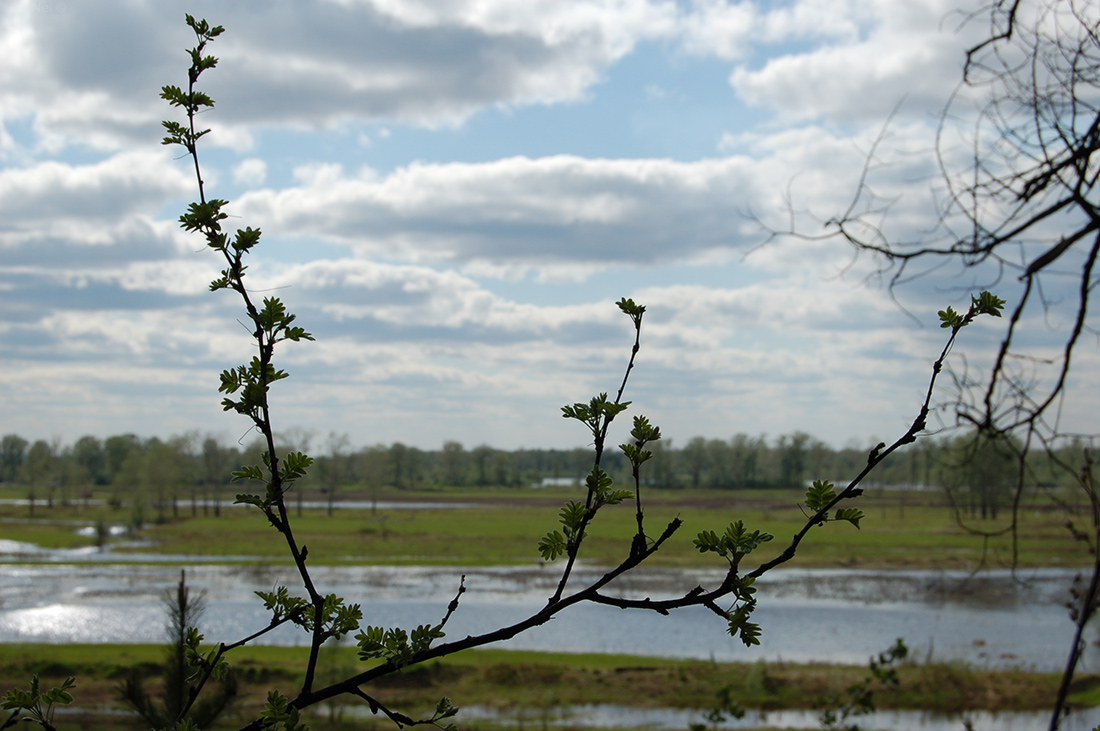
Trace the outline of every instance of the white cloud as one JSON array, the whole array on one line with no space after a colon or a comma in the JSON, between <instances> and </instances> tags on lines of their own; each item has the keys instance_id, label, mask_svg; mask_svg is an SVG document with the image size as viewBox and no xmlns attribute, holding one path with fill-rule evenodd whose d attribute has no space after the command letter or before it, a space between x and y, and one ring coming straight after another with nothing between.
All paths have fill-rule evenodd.
<instances>
[{"instance_id":1,"label":"white cloud","mask_svg":"<svg viewBox=\"0 0 1100 731\"><path fill-rule=\"evenodd\" d=\"M898 0L761 2L629 0L454 0L321 0L253 6L197 0L189 11L228 28L212 48L222 64L205 79L219 106L203 122L215 129L206 181L216 195L218 173L251 190L229 203L230 225L261 227L266 237L247 279L255 295L280 295L319 340L281 350L295 387L274 391L283 423L353 432L356 440L430 444L469 433L501 446L577 444L585 438L560 420L558 406L617 386L632 340L629 324L611 302L626 294L650 307L630 397L677 439L802 428L839 441L903 428L942 340L938 328L916 329L881 291L858 287L866 263L844 273L850 252L838 242L787 239L739 257L767 234L746 212L779 229L787 225L787 195L798 230L813 234L848 205L867 151L891 107L906 92L911 103L889 132L870 183L889 208L890 237L913 237L935 217L919 195L937 175L929 165L933 112L957 80L963 40L944 19L952 5ZM166 431L228 423L217 408L216 372L250 356L233 297L205 293L219 261L174 222L194 193L193 168L162 147L160 84L185 81L182 49L193 40L172 4L130 0L65 5L66 13L35 14L35 0L13 0L0 9L0 279L2 411L31 415L9 427L23 432L54 414L53 429L134 431L138 417ZM741 98L775 113L764 122L734 120L719 144L726 157L657 159L630 146L631 113L652 113L724 86L726 72ZM614 157L519 150L557 123L580 119L616 141ZM942 292L923 286L904 302L924 319L949 302ZM482 110L555 104L562 108L492 116L494 122L449 130ZM502 147L476 137L499 124L518 135ZM696 87L679 80L684 68L718 79ZM974 337L966 351L984 358L991 344ZM617 117L619 99L640 99L644 105ZM40 394L42 378L60 385Z\"/></svg>"},{"instance_id":2,"label":"white cloud","mask_svg":"<svg viewBox=\"0 0 1100 731\"><path fill-rule=\"evenodd\" d=\"M751 163L733 158L684 163L665 160L592 160L568 156L535 159L513 158L480 164L414 164L380 179L369 173L364 177L347 177L330 166L298 174L302 187L248 192L234 207L236 212L276 235L315 235L346 243L367 254L439 262L488 262L499 265L669 261L685 259L708 249L737 246L742 243L736 231L736 207L747 202L743 192L750 190Z\"/></svg>"},{"instance_id":3,"label":"white cloud","mask_svg":"<svg viewBox=\"0 0 1100 731\"><path fill-rule=\"evenodd\" d=\"M267 166L263 159L257 158L249 158L240 162L234 169L233 175L235 180L238 184L250 187L257 187L261 185L265 182L267 173Z\"/></svg>"},{"instance_id":4,"label":"white cloud","mask_svg":"<svg viewBox=\"0 0 1100 731\"><path fill-rule=\"evenodd\" d=\"M688 52L700 55L713 55L727 60L744 58L751 50L756 39L754 34L760 21L759 13L755 5L748 1L731 3L726 0L695 0L690 11L681 20L684 46Z\"/></svg>"},{"instance_id":5,"label":"white cloud","mask_svg":"<svg viewBox=\"0 0 1100 731\"><path fill-rule=\"evenodd\" d=\"M761 68L746 63L735 68L729 78L736 92L750 104L771 108L786 121L826 117L834 121L883 120L904 97L907 101L907 110L919 118L942 107L958 78L966 41L980 36L983 29L972 23L961 28L948 20L960 13L955 0L938 0L934 3L914 3L880 0L874 3L849 3L836 13L837 17L851 16L851 29L866 29L859 33L848 33L809 50L770 57ZM820 15L821 6L801 4L793 11L781 11L773 17L776 34L804 33L815 26L806 19ZM825 26L824 37L841 29L835 24Z\"/></svg>"},{"instance_id":6,"label":"white cloud","mask_svg":"<svg viewBox=\"0 0 1100 731\"><path fill-rule=\"evenodd\" d=\"M385 3L311 1L247 7L199 0L188 10L229 30L211 49L221 60L220 67L204 76L205 87L219 104L211 144L249 150L255 126L330 128L351 120L403 122L430 127L457 124L484 107L557 103L581 99L609 66L631 51L640 40L674 34L676 17L674 3L642 0L592 0L582 3L537 2ZM65 7L64 12L37 13L38 0L13 0L0 11L0 55L6 59L0 77L0 123L33 112L39 147L51 151L78 144L109 150L159 136L159 120L171 114L158 93L163 83L185 83L182 50L194 41L176 8L163 3L114 0Z\"/></svg>"},{"instance_id":7,"label":"white cloud","mask_svg":"<svg viewBox=\"0 0 1100 731\"><path fill-rule=\"evenodd\" d=\"M752 213L779 230L788 225L785 195L790 195L800 231L822 233L822 221L846 209L857 188L859 173L878 128L869 129L854 140L819 127L805 127L740 137L741 155L688 162L659 159L590 159L564 155L534 159L521 157L478 163L413 164L382 176L368 169L351 176L336 165L326 164L296 170L297 187L250 191L233 204L231 211L275 236L318 237L350 247L361 256L463 267L465 271L513 280L532 272L542 281L579 281L610 265L644 266L689 262L721 264L765 240L766 232L750 217ZM888 165L878 165L872 183L879 194L889 201L912 189L912 182L935 173L927 157L893 154ZM912 236L934 212L920 207L927 202L920 196L901 197L892 204L891 221L898 234ZM923 123L899 124L890 130L890 146L904 150L931 144L932 129ZM835 272L848 261L844 246L815 246L813 263ZM750 265L780 271L790 266L789 256L765 251L751 259Z\"/></svg>"},{"instance_id":8,"label":"white cloud","mask_svg":"<svg viewBox=\"0 0 1100 731\"><path fill-rule=\"evenodd\" d=\"M31 230L43 231L67 221L79 221L85 228L89 221L112 221L153 208L187 191L187 177L165 154L158 150L119 153L95 164L77 165L52 161L38 163L26 168L9 168L0 170L0 233Z\"/></svg>"}]
</instances>

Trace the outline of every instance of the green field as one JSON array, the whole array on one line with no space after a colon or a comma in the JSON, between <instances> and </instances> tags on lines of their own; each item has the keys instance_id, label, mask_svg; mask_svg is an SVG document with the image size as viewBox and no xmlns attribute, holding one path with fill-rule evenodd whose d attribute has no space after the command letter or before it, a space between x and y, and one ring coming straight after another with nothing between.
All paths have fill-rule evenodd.
<instances>
[{"instance_id":1,"label":"green field","mask_svg":"<svg viewBox=\"0 0 1100 731\"><path fill-rule=\"evenodd\" d=\"M781 663L734 664L479 650L409 669L371 686L371 692L411 713L428 712L444 693L460 704L501 707L535 720L548 709L584 703L612 702L659 707L709 709L724 686L747 708L809 708L823 696L838 693L864 675L865 668ZM455 490L380 494L380 500L466 503L466 507L439 509L335 510L290 510L299 544L308 545L311 564L340 563L494 565L538 562L537 539L557 525L557 512L566 499L581 497L578 490ZM893 568L967 568L1008 566L1014 551L1006 535L985 540L962 529L939 493L869 492L855 504L867 513L859 529L845 522L813 528L790 566ZM720 557L698 555L691 542L702 529L722 530L733 519L777 535L751 558L767 559L778 553L804 520L795 491L737 492L678 491L652 494L647 498L647 534L659 535L669 520L679 516L685 526L649 563L664 566L722 566ZM24 685L33 671L56 683L69 674L78 676L75 717L82 728L137 728L131 719L117 715L117 686L130 667L140 666L144 675L157 677L164 649L150 646L0 646L0 690ZM1058 676L1018 671L986 672L964 665L903 665L899 691L882 690L875 698L880 707L956 712L962 710L1033 710L1051 707ZM177 516L109 542L113 551L227 557L242 561L286 561L286 551L280 536L255 509L223 509L219 517L181 500ZM32 518L26 505L0 505L0 537L55 549L95 544L95 539L76 535L77 527L127 523L129 509L77 504L48 508L39 503ZM235 728L257 711L267 690L276 686L291 695L302 674L303 648L240 648L231 658L242 679L243 694L222 728ZM1079 566L1091 559L1064 527L1066 515L1036 502L1021 512L1017 563L1023 566ZM605 507L590 529L581 557L591 563L612 564L625 556L635 529L633 505ZM336 709L311 709L309 723L313 729L394 728L388 721L342 719ZM352 651L340 648L325 653L321 680L345 677L360 666ZM1072 701L1081 706L1100 705L1100 676L1078 673ZM341 499L370 499L349 488ZM1008 519L976 523L993 530ZM20 497L13 490L0 490L0 497ZM150 545L127 547L135 538Z\"/></svg>"},{"instance_id":2,"label":"green field","mask_svg":"<svg viewBox=\"0 0 1100 731\"><path fill-rule=\"evenodd\" d=\"M557 511L567 498L581 498L579 491L490 490L454 490L435 492L398 492L381 496L385 500L473 503L477 506L441 509L336 510L330 517L325 510L290 510L299 544L308 545L313 563L340 563L501 565L538 561L537 539L557 526ZM801 546L792 566L892 568L974 568L984 560L986 566L1009 566L1014 549L1007 534L985 540L962 529L939 493L869 492L853 504L867 513L859 529L845 522L813 529ZM805 520L794 491L691 491L651 492L646 499L646 534L657 537L672 518L680 517L684 526L648 563L657 566L715 566L715 557L701 557L691 544L696 534L705 529L720 531L731 521L741 519L748 527L772 532L777 538L747 560L762 560L778 553ZM141 528L112 547L117 551L286 560L287 554L280 537L254 508L222 509L220 518L180 501L177 517ZM125 508L71 506L47 508L39 503L32 519L26 506L0 505L2 537L58 549L94 544L94 539L76 536L74 524L127 524L130 512ZM1038 501L1021 512L1017 563L1022 566L1086 566L1091 558L1065 527L1066 514ZM614 564L626 556L635 527L633 505L605 507L592 525L580 558L596 564ZM1006 526L1007 515L971 524L985 531ZM125 542L136 538L151 544L127 549ZM368 499L349 488L341 499ZM2 497L19 495L10 489Z\"/></svg>"},{"instance_id":3,"label":"green field","mask_svg":"<svg viewBox=\"0 0 1100 731\"><path fill-rule=\"evenodd\" d=\"M538 719L540 710L580 704L610 702L657 708L710 708L724 686L743 707L773 710L811 707L822 697L838 693L864 676L864 668L782 663L735 664L593 655L573 655L485 650L475 651L410 669L371 686L370 691L378 700L412 712L428 714L442 695L450 695L458 705L480 705L525 712L527 718ZM133 721L103 712L122 709L117 699L117 686L132 666L139 666L154 688L165 649L153 646L109 645L48 646L34 645L0 646L0 687L24 686L30 673L38 671L52 685L70 674L79 677L74 704L85 728L137 728ZM961 666L908 664L901 667L899 689L877 688L875 701L880 708L930 710L947 714L968 710L1040 710L1048 706L1059 680L1055 674L1036 674L1012 671L985 672ZM265 692L274 686L290 694L301 674L304 655L300 649L259 647L236 650L233 661L241 682L241 694L228 717L215 728L236 728L260 708ZM361 666L350 648L340 648L324 653L320 679L344 677ZM341 722L329 707L311 710L306 718L314 730L351 728L394 728L389 722ZM1072 698L1074 705L1090 706L1100 703L1100 676L1086 676L1077 681ZM460 728L476 728L458 716Z\"/></svg>"}]
</instances>

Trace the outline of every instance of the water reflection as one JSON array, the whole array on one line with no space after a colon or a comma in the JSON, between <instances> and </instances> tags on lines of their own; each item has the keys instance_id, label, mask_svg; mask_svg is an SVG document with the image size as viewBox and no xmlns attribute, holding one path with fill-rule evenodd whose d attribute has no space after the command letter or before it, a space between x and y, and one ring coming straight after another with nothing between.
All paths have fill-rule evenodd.
<instances>
[{"instance_id":1,"label":"water reflection","mask_svg":"<svg viewBox=\"0 0 1100 731\"><path fill-rule=\"evenodd\" d=\"M662 708L652 709L606 704L542 708L495 708L484 706L461 707L457 722L486 721L509 727L558 726L615 729L645 728L682 730L702 721L700 712L696 710ZM959 731L965 720L973 731L1029 731L1049 725L1049 713L1035 712L990 713L982 711L949 716L919 711L880 711L856 718L861 728L933 731ZM731 719L717 726L722 729L751 729L760 728L791 729L811 729L820 727L818 715L815 711L793 710L761 712L749 710L742 719ZM1062 731L1089 731L1100 722L1100 707L1073 714L1061 724ZM336 712L352 717L366 717L370 709L358 707L337 707Z\"/></svg>"},{"instance_id":2,"label":"water reflection","mask_svg":"<svg viewBox=\"0 0 1100 731\"><path fill-rule=\"evenodd\" d=\"M1018 667L1058 671L1072 639L1073 626L1061 604L1073 572L1060 570L1031 571L1023 585L1005 571L969 578L962 573L919 571L896 572L787 570L773 572L758 583L760 599L756 619L763 627L762 645L749 649L725 635L724 623L709 611L695 608L668 616L589 605L575 606L550 622L502 645L509 648L626 654L752 662L756 660L861 664L902 636L918 660L960 660L982 667ZM178 566L107 564L0 564L0 642L160 642L164 620L160 595L178 582ZM438 622L465 572L467 591L447 630L451 637L482 633L520 620L542 607L559 577L549 566L458 569L431 567L314 567L317 586L363 606L366 623L387 626ZM188 583L206 593L208 608L203 629L209 639L232 641L268 624L269 618L252 592L296 583L292 567L207 565L189 566ZM619 593L634 597L675 595L697 585L714 586L722 572L667 570L632 573L616 584ZM305 634L285 626L260 641L271 644L307 644ZM598 575L597 569L579 567L574 586ZM1085 660L1094 667L1096 650L1091 646Z\"/></svg>"}]
</instances>

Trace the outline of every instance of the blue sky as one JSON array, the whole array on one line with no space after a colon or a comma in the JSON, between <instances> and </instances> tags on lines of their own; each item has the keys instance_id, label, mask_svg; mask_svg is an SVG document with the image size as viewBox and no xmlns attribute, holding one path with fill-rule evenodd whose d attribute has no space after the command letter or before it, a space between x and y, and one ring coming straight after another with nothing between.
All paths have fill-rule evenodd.
<instances>
[{"instance_id":1,"label":"blue sky","mask_svg":"<svg viewBox=\"0 0 1100 731\"><path fill-rule=\"evenodd\" d=\"M994 280L990 273L938 271L899 290L900 309L873 276L875 264L838 241L777 240L759 249L769 227L787 226L786 198L793 201L798 229L814 235L851 200L866 152L896 106L871 184L892 202L890 234L910 238L935 224L936 171L931 153L938 114L959 81L963 49L983 32L980 22L962 26L954 2L857 1L557 0L309 0L262 3L169 2L149 0L12 0L0 12L0 430L46 439L131 432L164 436L194 430L239 438L248 426L219 408L218 372L249 357L236 301L205 290L219 262L174 222L195 193L194 177L178 150L161 147L160 120L175 114L158 97L160 86L186 82L187 12L227 28L209 50L222 60L202 81L218 105L201 120L213 130L201 152L209 195L229 199L234 224L264 229L249 275L255 291L276 291L318 342L287 347L280 358L292 377L273 393L277 423L318 435L346 432L353 444L400 441L434 449L447 439L506 448L581 446L586 434L560 418L559 406L617 388L632 343L629 322L612 304L623 295L648 306L642 349L627 397L674 441L803 430L837 447L892 438L904 431L917 409L942 338L935 312ZM1095 345L1085 353L1066 425L1085 425L1095 406ZM962 347L971 370L987 364L1001 329L992 322L968 332ZM1026 323L1042 349L1065 323L1037 312ZM996 291L1011 302L1013 282L1002 279Z\"/></svg>"}]
</instances>

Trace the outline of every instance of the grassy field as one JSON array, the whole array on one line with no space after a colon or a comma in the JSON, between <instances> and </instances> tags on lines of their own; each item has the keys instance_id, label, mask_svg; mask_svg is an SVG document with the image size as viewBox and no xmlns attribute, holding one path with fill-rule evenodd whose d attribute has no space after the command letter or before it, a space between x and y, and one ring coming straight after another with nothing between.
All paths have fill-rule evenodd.
<instances>
[{"instance_id":1,"label":"grassy field","mask_svg":"<svg viewBox=\"0 0 1100 731\"><path fill-rule=\"evenodd\" d=\"M747 708L804 708L862 678L863 668L779 663L743 665L599 656L542 654L484 650L414 668L371 688L380 697L411 711L429 712L441 695L451 694L457 703L522 709L535 719L542 708L605 701L659 707L710 708L724 686ZM567 499L580 497L579 490L451 490L379 494L380 500L461 503L465 507L416 509L306 510L293 520L299 543L309 546L311 563L445 564L492 565L536 562L538 537L557 526L557 511ZM983 558L987 567L1008 565L1013 550L1006 536L984 540L962 530L938 493L869 492L856 503L866 514L859 531L846 522L813 529L790 566L856 566L870 568L975 568ZM117 688L122 677L135 665L148 677L157 677L164 649L151 646L92 646L0 645L0 690L25 685L32 671L55 683L70 674L78 676L77 711L66 719L66 727L132 729L141 725L117 713ZM690 543L700 529L722 530L732 519L774 533L778 539L758 552L766 560L804 523L797 493L787 491L719 493L702 491L652 492L646 501L647 533L657 536L674 516L684 521L683 528L650 563L665 566L720 566L720 558L700 556ZM966 709L1029 710L1050 707L1057 681L1056 675L1009 671L988 673L964 666L909 664L901 669L901 690L877 695L879 706L953 712ZM244 561L284 561L286 553L280 537L254 509L223 509L219 518L181 500L177 516L113 542L112 550L235 558ZM78 527L127 523L129 509L77 504L47 508L39 503L32 518L26 505L0 505L0 538L57 549L93 545L96 539L76 534ZM277 686L290 694L301 675L301 648L241 648L232 659L242 681L243 695L222 727L234 728L257 711L266 690ZM1066 514L1036 503L1022 512L1018 563L1024 566L1078 566L1091 560L1064 528ZM605 508L591 528L582 558L594 563L617 563L628 549L635 527L632 505ZM309 716L312 729L393 728L389 722L341 720L338 712L322 708ZM338 648L325 654L322 680L349 674L358 663L352 651ZM1100 705L1100 676L1081 674L1077 680L1072 701L1083 706ZM21 498L14 490L0 488L0 498ZM341 499L369 499L347 489ZM135 538L150 545L126 547ZM1005 524L985 520L986 529Z\"/></svg>"},{"instance_id":2,"label":"grassy field","mask_svg":"<svg viewBox=\"0 0 1100 731\"><path fill-rule=\"evenodd\" d=\"M768 709L811 708L819 698L838 693L864 676L865 668L779 663L733 664L593 655L570 655L485 650L472 652L411 669L371 686L371 692L381 701L415 713L429 714L441 695L450 695L458 705L478 705L525 711L537 719L539 709L590 703L609 702L656 708L709 708L723 686L746 708ZM165 649L153 646L109 645L48 646L34 645L0 645L0 687L24 686L30 673L38 671L52 685L69 675L78 676L73 715L85 728L122 729L139 728L133 719L109 713L121 709L116 692L121 679L136 665L154 688ZM961 666L908 664L901 667L899 689L878 688L875 701L880 708L930 710L948 714L969 710L1039 710L1048 706L1058 681L1057 675L1016 672L985 672ZM242 692L231 712L217 728L236 728L260 707L266 690L276 686L290 695L301 675L303 654L300 648L243 648L233 654ZM345 676L360 665L350 648L335 648L323 655L321 679ZM350 728L393 728L388 722L362 723L341 722L331 708L311 710L307 721L315 731ZM1078 679L1071 700L1082 707L1100 704L1100 677L1092 675ZM475 728L459 715L461 728Z\"/></svg>"},{"instance_id":3,"label":"grassy field","mask_svg":"<svg viewBox=\"0 0 1100 731\"><path fill-rule=\"evenodd\" d=\"M325 510L306 510L293 521L299 542L308 545L313 563L394 563L493 565L537 562L536 540L557 525L557 511L566 499L580 497L579 491L453 490L443 492L391 493L382 499L409 501L451 501L474 506L440 509L337 510L330 517ZM871 568L973 568L984 558L988 566L1009 565L1013 549L1007 535L985 540L962 529L939 493L870 492L855 503L867 513L858 530L848 523L829 524L811 531L791 566L857 566ZM777 539L749 558L773 556L804 522L797 493L790 491L707 492L703 491L651 492L646 501L647 533L658 536L670 520L678 516L685 525L649 563L655 566L715 565L694 550L691 539L702 529L722 530L733 519L773 533ZM139 530L132 537L151 544L129 549L120 540L113 550L283 560L287 554L279 536L253 508L222 509L220 517L192 513L190 502L180 502L177 517ZM76 524L126 524L130 511L102 506L46 507L39 503L32 519L26 506L0 505L0 537L52 548L68 548L94 544L94 538L75 535ZM1021 566L1085 566L1091 559L1065 528L1066 514L1037 504L1022 511L1018 559ZM626 555L635 526L632 505L605 507L590 529L582 558L594 563L613 564ZM973 521L976 526L989 530L1006 524L1007 517L994 521ZM365 498L348 490L343 499ZM10 489L0 497L18 497Z\"/></svg>"}]
</instances>

